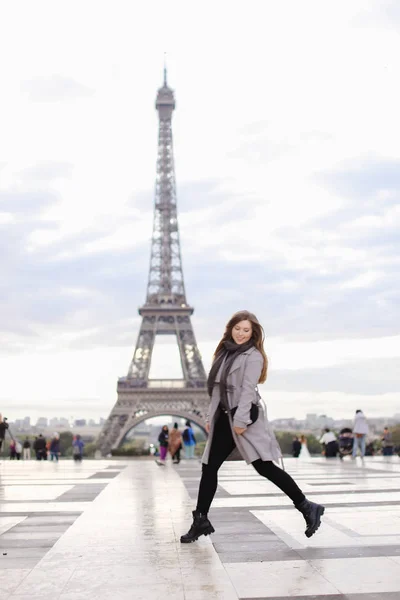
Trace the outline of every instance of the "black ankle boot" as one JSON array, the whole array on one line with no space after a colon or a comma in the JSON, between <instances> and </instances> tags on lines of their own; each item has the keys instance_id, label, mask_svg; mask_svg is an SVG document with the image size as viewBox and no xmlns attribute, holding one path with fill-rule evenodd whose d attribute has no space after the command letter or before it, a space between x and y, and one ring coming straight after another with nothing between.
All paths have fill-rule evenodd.
<instances>
[{"instance_id":1,"label":"black ankle boot","mask_svg":"<svg viewBox=\"0 0 400 600\"><path fill-rule=\"evenodd\" d=\"M305 519L307 526L305 534L308 538L312 536L316 531L319 527L321 523L321 517L325 511L325 507L316 503L314 503L306 499L304 499L296 508L302 513Z\"/></svg>"},{"instance_id":2,"label":"black ankle boot","mask_svg":"<svg viewBox=\"0 0 400 600\"><path fill-rule=\"evenodd\" d=\"M202 514L198 511L193 511L193 522L187 534L182 535L180 539L181 543L188 543L192 542L197 541L200 536L203 535L207 536L215 531L211 523L207 517L207 514Z\"/></svg>"}]
</instances>

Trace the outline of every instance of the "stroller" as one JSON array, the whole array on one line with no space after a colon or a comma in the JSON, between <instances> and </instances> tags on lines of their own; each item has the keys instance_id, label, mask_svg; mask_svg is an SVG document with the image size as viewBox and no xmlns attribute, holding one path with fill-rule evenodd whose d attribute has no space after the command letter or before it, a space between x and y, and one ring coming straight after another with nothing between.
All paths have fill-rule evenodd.
<instances>
[{"instance_id":1,"label":"stroller","mask_svg":"<svg viewBox=\"0 0 400 600\"><path fill-rule=\"evenodd\" d=\"M344 456L351 456L353 448L353 434L352 429L348 428L343 428L339 433L339 456L342 461Z\"/></svg>"}]
</instances>

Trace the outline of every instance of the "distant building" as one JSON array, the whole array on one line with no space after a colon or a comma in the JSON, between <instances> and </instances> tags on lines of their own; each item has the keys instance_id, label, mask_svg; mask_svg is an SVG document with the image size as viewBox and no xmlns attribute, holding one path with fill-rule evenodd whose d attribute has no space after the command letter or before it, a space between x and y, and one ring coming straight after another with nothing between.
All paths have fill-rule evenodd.
<instances>
[{"instance_id":1,"label":"distant building","mask_svg":"<svg viewBox=\"0 0 400 600\"><path fill-rule=\"evenodd\" d=\"M86 419L76 419L74 422L74 427L83 427L87 425Z\"/></svg>"},{"instance_id":2,"label":"distant building","mask_svg":"<svg viewBox=\"0 0 400 600\"><path fill-rule=\"evenodd\" d=\"M48 425L48 419L44 417L39 417L36 424L36 427L42 428L46 428Z\"/></svg>"}]
</instances>

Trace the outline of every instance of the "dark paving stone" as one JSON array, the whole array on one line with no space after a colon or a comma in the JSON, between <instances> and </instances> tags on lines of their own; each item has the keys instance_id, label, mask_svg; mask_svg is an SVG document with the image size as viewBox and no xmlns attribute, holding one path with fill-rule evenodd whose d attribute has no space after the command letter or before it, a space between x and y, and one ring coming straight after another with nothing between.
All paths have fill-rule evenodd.
<instances>
[{"instance_id":1,"label":"dark paving stone","mask_svg":"<svg viewBox=\"0 0 400 600\"><path fill-rule=\"evenodd\" d=\"M313 482L309 481L308 484L312 486L323 486L338 485L342 486L351 485L355 485L355 483L353 482L338 481L318 482Z\"/></svg>"},{"instance_id":2,"label":"dark paving stone","mask_svg":"<svg viewBox=\"0 0 400 600\"><path fill-rule=\"evenodd\" d=\"M399 488L366 490L345 490L349 496L375 493L382 494L400 491L400 486ZM281 492L273 493L268 493L235 493L234 496L247 497L282 497L285 495ZM325 495L336 495L343 492L340 490L330 491L314 491L310 490L312 491L307 491L307 496L317 496L322 494ZM229 498L233 496L228 494ZM309 485L315 485L310 483Z\"/></svg>"},{"instance_id":3,"label":"dark paving stone","mask_svg":"<svg viewBox=\"0 0 400 600\"><path fill-rule=\"evenodd\" d=\"M230 533L220 533L220 529L216 529L216 533L212 534L212 541L214 545L217 543L227 543L234 544L236 540L240 540L242 542L269 542L272 544L276 543L278 538L274 533L270 533L267 531L263 533L254 533L238 532L237 527L235 532L234 530ZM287 546L282 540L282 547L287 548ZM231 549L234 551L234 548Z\"/></svg>"},{"instance_id":4,"label":"dark paving stone","mask_svg":"<svg viewBox=\"0 0 400 600\"><path fill-rule=\"evenodd\" d=\"M39 512L32 511L23 514L31 519L43 520L43 518L52 519L56 519L60 522L67 522L68 519L74 519L69 522L74 522L75 519L82 514L82 511L70 512L57 512L53 511L45 512L41 511ZM1 511L1 504L0 507L0 516L15 517L20 517L22 513L18 512L6 511ZM26 519L24 522L26 523Z\"/></svg>"},{"instance_id":5,"label":"dark paving stone","mask_svg":"<svg viewBox=\"0 0 400 600\"><path fill-rule=\"evenodd\" d=\"M378 592L380 593L375 593L353 594L346 594L346 600L400 600L400 592Z\"/></svg>"},{"instance_id":6,"label":"dark paving stone","mask_svg":"<svg viewBox=\"0 0 400 600\"><path fill-rule=\"evenodd\" d=\"M245 523L225 522L219 522L218 527L218 533L220 534L227 533L225 534L232 533L238 535L239 538L243 532L243 534L258 533L267 533L269 530L260 520L259 523L249 522ZM214 527L216 527L217 520L213 520Z\"/></svg>"},{"instance_id":7,"label":"dark paving stone","mask_svg":"<svg viewBox=\"0 0 400 600\"><path fill-rule=\"evenodd\" d=\"M249 507L218 508L211 507L210 512L210 517L214 521L230 521L238 523L247 522L261 522L250 511Z\"/></svg>"},{"instance_id":8,"label":"dark paving stone","mask_svg":"<svg viewBox=\"0 0 400 600\"><path fill-rule=\"evenodd\" d=\"M78 484L74 486L74 488L64 493L57 498L54 502L84 502L93 501L98 495L102 491L107 487L107 483L94 485L90 484Z\"/></svg>"},{"instance_id":9,"label":"dark paving stone","mask_svg":"<svg viewBox=\"0 0 400 600\"><path fill-rule=\"evenodd\" d=\"M307 560L314 559L342 558L365 557L396 556L400 555L400 546L391 546L378 546L362 547L358 546L350 547L310 548L297 550L298 554L303 558Z\"/></svg>"},{"instance_id":10,"label":"dark paving stone","mask_svg":"<svg viewBox=\"0 0 400 600\"><path fill-rule=\"evenodd\" d=\"M270 553L275 552L276 549L284 549L288 550L287 546L282 541L274 542L270 540L262 540L257 542L253 541L249 542L239 540L241 536L237 536L235 542L229 541L214 543L215 550L219 553L232 553L232 554L240 552L245 553L249 552L254 553L259 553L266 552Z\"/></svg>"},{"instance_id":11,"label":"dark paving stone","mask_svg":"<svg viewBox=\"0 0 400 600\"><path fill-rule=\"evenodd\" d=\"M3 540L3 535L0 538L0 554L7 551L8 548L45 548L49 549L53 546L56 540L55 539L43 540L34 539L10 540Z\"/></svg>"},{"instance_id":12,"label":"dark paving stone","mask_svg":"<svg viewBox=\"0 0 400 600\"><path fill-rule=\"evenodd\" d=\"M120 474L121 471L117 472L98 472L87 478L89 479L112 479L116 477Z\"/></svg>"},{"instance_id":13,"label":"dark paving stone","mask_svg":"<svg viewBox=\"0 0 400 600\"><path fill-rule=\"evenodd\" d=\"M11 532L18 533L24 533L28 536L32 534L39 533L48 533L50 537L53 534L62 534L70 527L71 523L63 524L59 525L37 524L28 526L20 524L21 525L16 525L8 530L7 534Z\"/></svg>"},{"instance_id":14,"label":"dark paving stone","mask_svg":"<svg viewBox=\"0 0 400 600\"><path fill-rule=\"evenodd\" d=\"M300 558L296 551L286 548L272 550L270 551L266 550L260 551L219 552L218 555L223 564L230 563L240 563L263 562L286 561L300 560Z\"/></svg>"}]
</instances>

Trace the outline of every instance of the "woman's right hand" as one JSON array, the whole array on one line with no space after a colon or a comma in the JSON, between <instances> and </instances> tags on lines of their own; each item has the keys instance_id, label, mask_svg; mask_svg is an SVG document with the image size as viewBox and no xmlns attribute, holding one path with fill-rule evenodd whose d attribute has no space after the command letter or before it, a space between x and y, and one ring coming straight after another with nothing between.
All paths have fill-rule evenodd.
<instances>
[{"instance_id":1,"label":"woman's right hand","mask_svg":"<svg viewBox=\"0 0 400 600\"><path fill-rule=\"evenodd\" d=\"M210 425L207 421L205 428L207 433L211 432L210 431Z\"/></svg>"}]
</instances>

